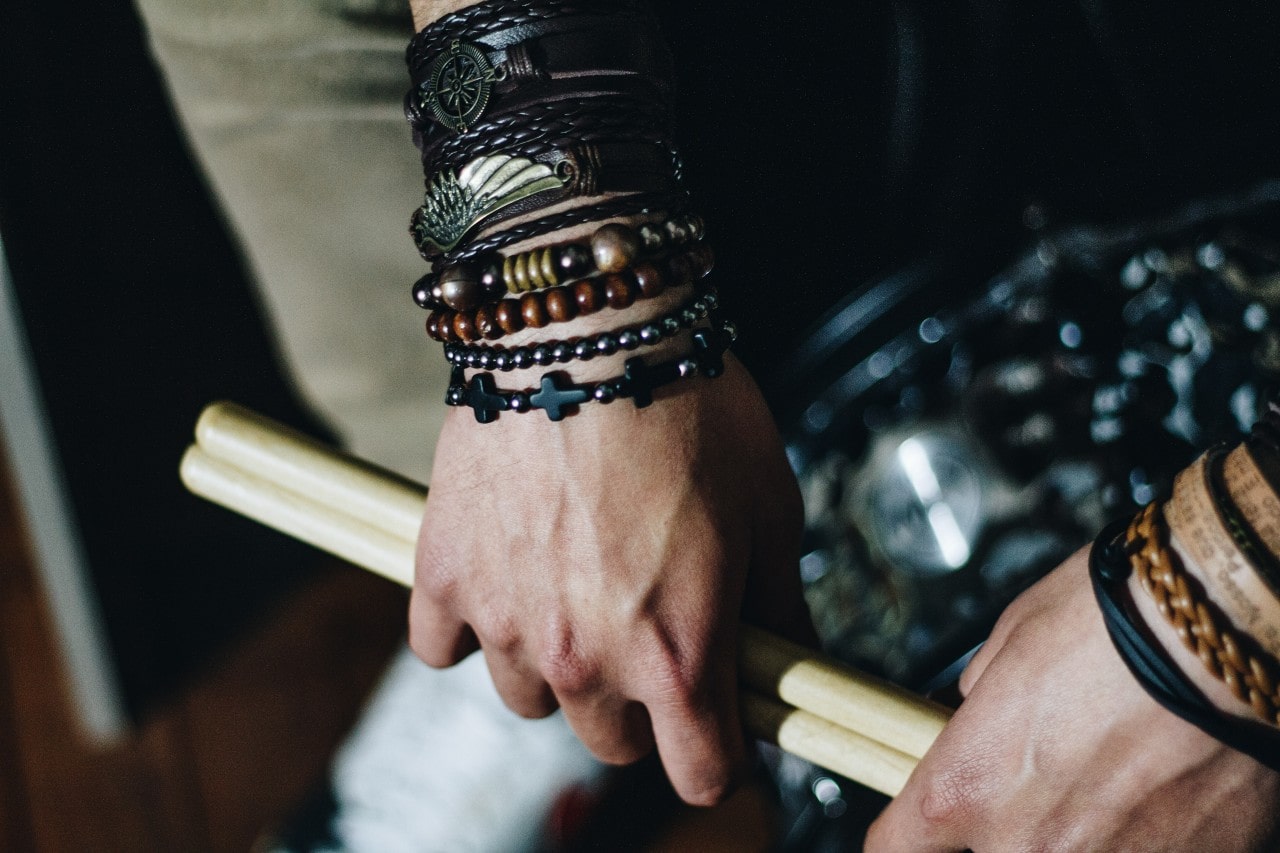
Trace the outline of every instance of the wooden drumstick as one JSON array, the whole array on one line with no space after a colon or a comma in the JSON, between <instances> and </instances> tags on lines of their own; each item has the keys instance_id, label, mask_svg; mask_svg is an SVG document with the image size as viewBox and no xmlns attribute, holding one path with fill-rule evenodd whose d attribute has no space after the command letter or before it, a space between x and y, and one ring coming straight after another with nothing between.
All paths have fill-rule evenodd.
<instances>
[{"instance_id":1,"label":"wooden drumstick","mask_svg":"<svg viewBox=\"0 0 1280 853\"><path fill-rule=\"evenodd\" d=\"M426 495L426 488L339 452L234 404L218 403L207 408L197 427L197 445L189 449L182 462L182 478L192 491L407 586L412 584L414 543ZM755 628L744 625L740 655L743 679L755 692L746 694L746 718L754 733L779 743L783 748L893 796L950 716L948 709ZM768 696L797 707L790 709Z\"/></svg>"}]
</instances>

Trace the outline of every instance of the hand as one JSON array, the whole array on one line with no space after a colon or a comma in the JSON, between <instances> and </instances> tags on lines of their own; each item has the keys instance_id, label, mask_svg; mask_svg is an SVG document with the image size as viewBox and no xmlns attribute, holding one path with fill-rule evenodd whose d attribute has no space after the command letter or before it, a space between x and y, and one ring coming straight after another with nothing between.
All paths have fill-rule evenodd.
<instances>
[{"instance_id":1,"label":"hand","mask_svg":"<svg viewBox=\"0 0 1280 853\"><path fill-rule=\"evenodd\" d=\"M1280 820L1280 775L1223 745L1159 706L1136 682L1112 647L1092 593L1083 550L1013 602L960 680L965 701L900 793L870 829L867 851L1215 851L1275 850Z\"/></svg>"},{"instance_id":2,"label":"hand","mask_svg":"<svg viewBox=\"0 0 1280 853\"><path fill-rule=\"evenodd\" d=\"M690 803L711 804L724 796L744 762L744 743L737 716L736 627L744 612L758 625L794 636L808 625L796 567L802 519L798 490L770 415L743 366L729 358L723 377L676 383L649 408L638 410L628 401L586 405L578 415L553 424L540 413L502 414L494 424L476 424L469 409L453 410L442 429L421 536L410 616L410 641L418 656L435 667L452 665L480 646L501 696L522 717L543 717L559 706L579 737L603 761L626 764L643 756L655 743L677 793Z\"/></svg>"}]
</instances>

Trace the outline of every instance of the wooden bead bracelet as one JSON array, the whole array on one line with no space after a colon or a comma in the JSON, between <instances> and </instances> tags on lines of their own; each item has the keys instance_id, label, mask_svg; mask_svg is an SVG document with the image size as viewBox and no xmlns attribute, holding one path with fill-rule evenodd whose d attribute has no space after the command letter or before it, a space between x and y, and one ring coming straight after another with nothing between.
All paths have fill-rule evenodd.
<instances>
[{"instance_id":1,"label":"wooden bead bracelet","mask_svg":"<svg viewBox=\"0 0 1280 853\"><path fill-rule=\"evenodd\" d=\"M505 296L558 286L599 273L620 272L640 258L651 258L702 240L705 232L702 219L694 215L682 215L659 222L646 223L633 228L615 223L603 225L584 243L569 243L549 246L507 256L493 253L474 262L449 265L420 279L413 288L414 301L421 307L428 309L446 308L457 311L467 311Z\"/></svg>"},{"instance_id":2,"label":"wooden bead bracelet","mask_svg":"<svg viewBox=\"0 0 1280 853\"><path fill-rule=\"evenodd\" d=\"M1178 557L1167 546L1167 533L1159 506L1153 503L1138 514L1129 525L1127 533L1131 565L1143 588L1154 600L1161 615L1175 630L1184 645L1198 656L1208 671L1216 678L1224 682L1236 697L1250 706L1257 715L1271 725L1280 725L1280 692L1277 688L1280 661L1255 648L1256 644L1246 636L1239 636L1227 620L1219 618L1216 607L1204 600L1199 584L1187 574Z\"/></svg>"},{"instance_id":3,"label":"wooden bead bracelet","mask_svg":"<svg viewBox=\"0 0 1280 853\"><path fill-rule=\"evenodd\" d=\"M609 356L621 351L631 351L658 343L692 327L718 306L718 298L714 292L706 291L695 295L675 310L645 323L581 338L546 341L510 349L500 346L445 344L445 358L454 366L506 372L537 366L574 361L588 361L598 356Z\"/></svg>"},{"instance_id":4,"label":"wooden bead bracelet","mask_svg":"<svg viewBox=\"0 0 1280 853\"><path fill-rule=\"evenodd\" d=\"M622 271L605 273L570 284L525 293L518 299L506 299L468 311L438 310L432 312L426 322L427 333L432 339L443 342L474 342L482 339L493 341L528 327L539 328L593 314L605 308L626 309L638 300L655 297L668 289L689 285L705 277L714 265L714 255L707 245L700 243L665 260L642 261Z\"/></svg>"},{"instance_id":5,"label":"wooden bead bracelet","mask_svg":"<svg viewBox=\"0 0 1280 853\"><path fill-rule=\"evenodd\" d=\"M472 408L479 423L488 423L497 419L500 412L522 413L538 409L543 410L551 421L559 421L585 403L596 402L607 404L619 399L631 399L636 408L645 408L653 402L653 392L663 386L698 375L715 378L724 372L723 355L736 338L736 328L726 320L714 329L703 329L693 333L693 353L654 365L646 365L641 357L632 357L625 362L622 375L598 383L576 384L562 371L548 372L541 377L538 388L518 391L504 391L495 387L493 373L477 373L468 381L463 367L455 367L445 402L453 407L468 406Z\"/></svg>"}]
</instances>

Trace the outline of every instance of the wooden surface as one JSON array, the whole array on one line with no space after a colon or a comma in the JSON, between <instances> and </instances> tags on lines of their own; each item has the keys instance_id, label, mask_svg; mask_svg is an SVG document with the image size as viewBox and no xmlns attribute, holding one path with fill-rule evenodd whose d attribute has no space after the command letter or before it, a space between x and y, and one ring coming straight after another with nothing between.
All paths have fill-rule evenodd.
<instances>
[{"instance_id":1,"label":"wooden surface","mask_svg":"<svg viewBox=\"0 0 1280 853\"><path fill-rule=\"evenodd\" d=\"M406 597L402 590L373 576L317 557L316 580L274 610L240 643L169 702L125 741L107 750L89 748L77 735L67 704L47 611L36 584L5 470L0 472L0 851L246 851L262 831L284 818L318 778L402 635Z\"/></svg>"}]
</instances>

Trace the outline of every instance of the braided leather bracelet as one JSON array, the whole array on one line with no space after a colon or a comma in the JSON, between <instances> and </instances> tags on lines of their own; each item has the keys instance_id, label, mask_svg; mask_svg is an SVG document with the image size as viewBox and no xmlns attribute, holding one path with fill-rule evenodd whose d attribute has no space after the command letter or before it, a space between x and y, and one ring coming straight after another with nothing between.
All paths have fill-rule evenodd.
<instances>
[{"instance_id":1,"label":"braided leather bracelet","mask_svg":"<svg viewBox=\"0 0 1280 853\"><path fill-rule=\"evenodd\" d=\"M443 342L495 340L528 327L541 328L551 323L566 322L578 316L592 315L606 307L620 310L629 307L637 300L655 297L670 288L682 287L704 278L713 267L714 257L709 247L701 243L660 263L645 260L625 270L582 279L572 284L524 293L518 300L510 299L483 305L471 311L436 310L431 313L426 322L427 333L432 339Z\"/></svg>"},{"instance_id":2,"label":"braided leather bracelet","mask_svg":"<svg viewBox=\"0 0 1280 853\"><path fill-rule=\"evenodd\" d=\"M512 3L508 0L487 0L439 19L416 34L407 47L405 61L412 73L417 74L423 65L440 52L446 49L453 40L466 37L478 38L494 32L540 23L554 18L575 15L608 15L641 19L647 17L645 6L635 0L526 0Z\"/></svg>"},{"instance_id":3,"label":"braided leather bracelet","mask_svg":"<svg viewBox=\"0 0 1280 853\"><path fill-rule=\"evenodd\" d=\"M1129 555L1134 549L1124 538L1125 522L1117 522L1103 529L1095 540L1089 554L1088 565L1091 584L1108 634L1118 654L1139 685L1161 706L1226 745L1255 759L1269 768L1280 771L1280 731L1261 723L1255 723L1224 714L1207 701L1176 664L1169 660L1163 649L1153 645L1147 632L1136 624L1127 606L1126 582L1133 570Z\"/></svg>"},{"instance_id":4,"label":"braided leather bracelet","mask_svg":"<svg viewBox=\"0 0 1280 853\"><path fill-rule=\"evenodd\" d=\"M434 259L441 267L476 260L482 256L531 239L574 226L639 215L653 215L663 212L673 215L683 212L687 207L690 198L685 191L631 194L560 212L518 224L476 240Z\"/></svg>"},{"instance_id":5,"label":"braided leather bracelet","mask_svg":"<svg viewBox=\"0 0 1280 853\"><path fill-rule=\"evenodd\" d=\"M1166 531L1156 504L1150 504L1130 522L1127 535L1131 547L1130 561L1142 587L1154 600L1160 613L1174 629L1185 646L1196 654L1214 677L1224 682L1236 697L1250 706L1259 717L1273 725L1280 724L1280 695L1276 678L1280 665L1275 658L1253 649L1255 645L1249 638L1237 636L1234 627L1219 617L1214 606L1204 600L1199 584L1188 576L1176 554L1168 549Z\"/></svg>"},{"instance_id":6,"label":"braided leather bracelet","mask_svg":"<svg viewBox=\"0 0 1280 853\"><path fill-rule=\"evenodd\" d=\"M496 388L491 373L478 373L467 382L463 368L455 366L445 402L448 406L471 406L479 423L492 423L504 411L519 413L542 409L551 421L559 421L586 402L610 403L619 399L631 399L636 408L645 408L653 402L653 391L679 380L699 375L714 379L724 372L723 355L736 338L736 329L726 321L718 329L697 331L693 335L693 354L650 366L642 358L634 357L625 361L623 375L593 384L575 384L561 371L543 374L537 390L505 391Z\"/></svg>"},{"instance_id":7,"label":"braided leather bracelet","mask_svg":"<svg viewBox=\"0 0 1280 853\"><path fill-rule=\"evenodd\" d=\"M656 344L675 336L683 329L691 328L719 305L715 292L709 291L694 296L673 311L644 323L580 338L545 341L509 349L501 346L493 347L482 345L446 344L444 348L446 359L455 366L504 372L573 361L589 361L598 356L609 356L621 351L631 351Z\"/></svg>"}]
</instances>

